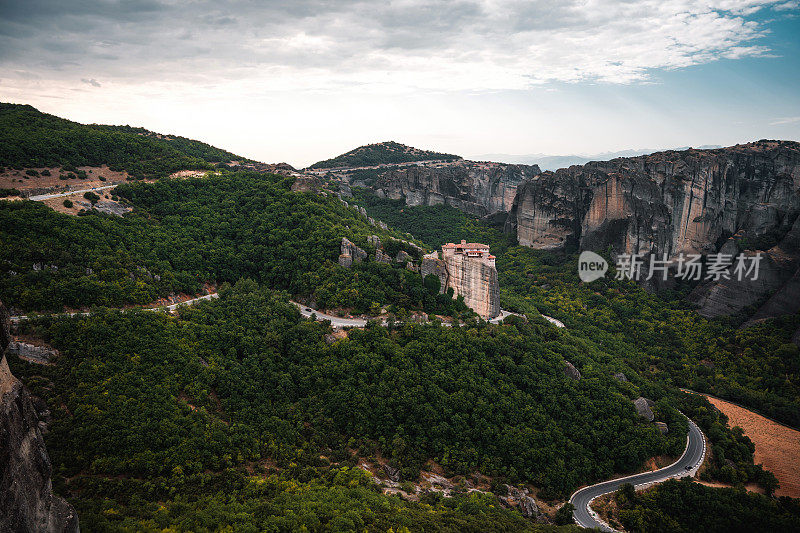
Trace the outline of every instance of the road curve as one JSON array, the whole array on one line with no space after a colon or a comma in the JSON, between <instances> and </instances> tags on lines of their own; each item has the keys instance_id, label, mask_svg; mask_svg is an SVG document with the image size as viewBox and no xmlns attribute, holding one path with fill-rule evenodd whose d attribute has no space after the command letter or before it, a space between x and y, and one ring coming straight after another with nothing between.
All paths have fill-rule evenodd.
<instances>
[{"instance_id":1,"label":"road curve","mask_svg":"<svg viewBox=\"0 0 800 533\"><path fill-rule=\"evenodd\" d=\"M590 507L590 503L597 497L616 491L625 483L632 483L637 489L673 478L694 476L705 457L706 448L703 434L696 424L687 417L689 424L689 430L687 438L687 445L683 454L675 463L659 470L634 475L608 481L580 489L573 494L569 501L576 507L573 514L576 524L586 528L596 528L607 532L616 531L599 519L597 515Z\"/></svg>"}]
</instances>

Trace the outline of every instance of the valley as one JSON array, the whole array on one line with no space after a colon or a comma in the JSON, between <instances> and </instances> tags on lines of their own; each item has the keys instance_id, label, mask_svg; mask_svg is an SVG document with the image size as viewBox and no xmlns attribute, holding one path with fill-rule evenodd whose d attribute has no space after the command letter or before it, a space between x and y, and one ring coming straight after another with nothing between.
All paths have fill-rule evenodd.
<instances>
[{"instance_id":1,"label":"valley","mask_svg":"<svg viewBox=\"0 0 800 533\"><path fill-rule=\"evenodd\" d=\"M0 114L37 152L0 151L14 181L33 168L127 171L124 183L72 179L76 187L89 184L101 199L66 213L55 204L82 192L54 190L0 202L0 298L11 313L11 335L49 347L54 355L44 365L8 352L8 368L50 412L40 431L52 461L53 492L73 505L85 530L220 530L234 523L243 530L292 529L575 530L568 501L578 488L639 472L656 457L681 457L691 427L707 436L711 452L698 475L711 482L758 485L764 491L756 505L775 505L774 514L792 525L799 519L791 501L770 500L778 481L747 435L702 397L683 394L678 386L729 398L791 425L799 424L797 315L763 316L748 306L745 315L715 318L692 302L700 286L649 287L608 276L587 285L577 278L577 251L600 238L609 261L633 245L655 252L674 227L669 209L660 207L660 185L695 178L661 176L679 160L713 161L714 170L695 170L711 192L723 175L734 181L741 212L748 212L752 197L772 198L758 224L739 214L692 240L692 246L740 246L745 252L771 246L773 293L792 272L793 199L779 195L793 178L796 144L763 144L699 153L661 154L543 174L537 167L478 162L392 143L369 145L303 170L252 161L194 141L139 130L72 123L22 107L3 106ZM752 169L751 151L782 162L776 179L760 180L767 167L733 178L740 166ZM99 138L114 157L58 151L86 135ZM667 483L656 490L677 496L698 489L711 502L722 492ZM101 208L106 196L126 209L115 214ZM634 223L653 228L652 236L632 229ZM635 223L642 213L664 218ZM51 135L63 142L48 149ZM678 250L669 238L663 250Z\"/></svg>"}]
</instances>

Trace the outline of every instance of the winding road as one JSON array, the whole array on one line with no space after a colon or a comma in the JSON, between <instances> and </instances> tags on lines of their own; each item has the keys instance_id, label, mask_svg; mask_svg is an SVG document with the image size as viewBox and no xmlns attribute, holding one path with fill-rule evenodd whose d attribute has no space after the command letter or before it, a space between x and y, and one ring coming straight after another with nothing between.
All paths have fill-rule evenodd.
<instances>
[{"instance_id":1,"label":"winding road","mask_svg":"<svg viewBox=\"0 0 800 533\"><path fill-rule=\"evenodd\" d=\"M704 435L695 423L686 417L689 423L689 430L687 438L687 445L683 454L675 463L659 470L629 476L604 482L580 489L571 496L570 501L575 507L573 515L576 523L584 528L595 528L608 532L615 531L599 518L590 507L591 502L598 497L616 491L625 483L630 483L637 488L641 488L664 481L670 478L677 478L689 476L694 476L705 457L706 449Z\"/></svg>"}]
</instances>

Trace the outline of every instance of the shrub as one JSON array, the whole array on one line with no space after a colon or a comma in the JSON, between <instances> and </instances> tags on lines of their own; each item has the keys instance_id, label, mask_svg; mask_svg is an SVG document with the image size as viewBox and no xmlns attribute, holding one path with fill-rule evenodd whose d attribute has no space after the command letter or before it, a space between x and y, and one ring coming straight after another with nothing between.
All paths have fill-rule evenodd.
<instances>
[{"instance_id":1,"label":"shrub","mask_svg":"<svg viewBox=\"0 0 800 533\"><path fill-rule=\"evenodd\" d=\"M32 169L29 169L25 172L27 176L36 177L40 176L39 175L39 174L36 170Z\"/></svg>"},{"instance_id":2,"label":"shrub","mask_svg":"<svg viewBox=\"0 0 800 533\"><path fill-rule=\"evenodd\" d=\"M49 169L45 169L41 171L41 175L44 176L51 176L51 171L50 173Z\"/></svg>"},{"instance_id":3,"label":"shrub","mask_svg":"<svg viewBox=\"0 0 800 533\"><path fill-rule=\"evenodd\" d=\"M100 198L101 197L90 191L86 191L83 196L93 204L95 204Z\"/></svg>"},{"instance_id":4,"label":"shrub","mask_svg":"<svg viewBox=\"0 0 800 533\"><path fill-rule=\"evenodd\" d=\"M98 178L100 181L105 182L107 180L106 177L105 177L101 175L102 176L98 176Z\"/></svg>"},{"instance_id":5,"label":"shrub","mask_svg":"<svg viewBox=\"0 0 800 533\"><path fill-rule=\"evenodd\" d=\"M72 201L68 199L64 199L63 203L64 207L68 208L72 208L74 204L73 203Z\"/></svg>"}]
</instances>

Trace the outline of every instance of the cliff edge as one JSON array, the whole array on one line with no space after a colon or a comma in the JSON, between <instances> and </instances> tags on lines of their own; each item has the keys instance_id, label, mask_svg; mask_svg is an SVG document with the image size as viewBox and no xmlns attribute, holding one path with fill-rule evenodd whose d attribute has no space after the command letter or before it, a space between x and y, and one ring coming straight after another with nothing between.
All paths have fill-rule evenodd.
<instances>
[{"instance_id":1,"label":"cliff edge","mask_svg":"<svg viewBox=\"0 0 800 533\"><path fill-rule=\"evenodd\" d=\"M44 533L79 532L78 514L66 501L54 495L52 491L51 473L52 469L39 426L39 419L29 391L10 372L5 355L5 351L11 340L9 332L9 314L0 301L0 531L18 533L29 532Z\"/></svg>"}]
</instances>

